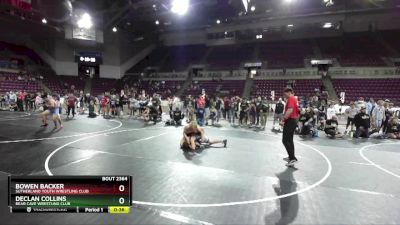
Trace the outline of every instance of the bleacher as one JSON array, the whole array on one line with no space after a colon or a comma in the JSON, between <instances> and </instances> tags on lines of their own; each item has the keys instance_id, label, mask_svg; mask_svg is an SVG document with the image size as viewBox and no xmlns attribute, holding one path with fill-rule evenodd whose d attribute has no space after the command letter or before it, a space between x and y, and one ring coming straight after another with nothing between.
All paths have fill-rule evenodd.
<instances>
[{"instance_id":1,"label":"bleacher","mask_svg":"<svg viewBox=\"0 0 400 225\"><path fill-rule=\"evenodd\" d=\"M345 98L346 102L355 101L360 97L374 98L376 100L381 99L383 100L388 99L392 101L400 101L400 78L395 79L391 79L334 79L333 82L335 88L338 95L342 92L346 92Z\"/></svg>"},{"instance_id":2,"label":"bleacher","mask_svg":"<svg viewBox=\"0 0 400 225\"><path fill-rule=\"evenodd\" d=\"M271 69L294 68L304 68L304 58L310 58L313 56L313 52L311 42L307 40L292 40L290 41L274 42L260 43L259 56L260 61L267 61L267 67Z\"/></svg>"},{"instance_id":3,"label":"bleacher","mask_svg":"<svg viewBox=\"0 0 400 225\"><path fill-rule=\"evenodd\" d=\"M385 63L382 61L381 56L387 56L388 54L384 47L378 42L368 35L349 35L344 38L333 37L335 38L321 38L316 41L321 51L323 58L336 58L339 62L341 66L356 66L354 67L369 66L371 67L376 66L385 66Z\"/></svg>"},{"instance_id":4,"label":"bleacher","mask_svg":"<svg viewBox=\"0 0 400 225\"><path fill-rule=\"evenodd\" d=\"M280 94L284 88L288 86L289 80L283 79L281 80L255 80L254 83L253 90L254 88L253 95L258 96L269 96L271 95L271 91L275 91L276 95L280 95ZM304 80L293 80L295 81L293 89L294 89L296 97L297 96L308 96L314 93L315 89L320 89L322 82L320 79L306 79Z\"/></svg>"},{"instance_id":5,"label":"bleacher","mask_svg":"<svg viewBox=\"0 0 400 225\"><path fill-rule=\"evenodd\" d=\"M36 92L40 90L41 89L37 81L29 80L27 80L25 76L20 76L24 79L22 80L18 80L19 73L4 72L0 72L0 92L18 91L23 90L29 92Z\"/></svg>"},{"instance_id":6,"label":"bleacher","mask_svg":"<svg viewBox=\"0 0 400 225\"><path fill-rule=\"evenodd\" d=\"M196 96L202 93L202 89L204 89L207 95L213 96L214 95L218 92L225 93L229 93L229 95L235 95L242 96L244 88L245 82L245 80L201 80L193 85L197 87L198 88L194 89L190 87L186 90L184 92L185 95L194 95Z\"/></svg>"},{"instance_id":7,"label":"bleacher","mask_svg":"<svg viewBox=\"0 0 400 225\"><path fill-rule=\"evenodd\" d=\"M95 96L97 96L103 94L104 92L108 92L115 88L118 80L114 79L101 78L97 78L92 80L92 89L91 94Z\"/></svg>"}]
</instances>

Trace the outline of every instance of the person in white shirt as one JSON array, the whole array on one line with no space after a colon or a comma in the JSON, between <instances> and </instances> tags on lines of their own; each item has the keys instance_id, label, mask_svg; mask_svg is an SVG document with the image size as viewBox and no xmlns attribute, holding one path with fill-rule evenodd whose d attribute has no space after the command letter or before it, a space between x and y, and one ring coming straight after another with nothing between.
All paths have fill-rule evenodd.
<instances>
[{"instance_id":1,"label":"person in white shirt","mask_svg":"<svg viewBox=\"0 0 400 225\"><path fill-rule=\"evenodd\" d=\"M370 98L369 102L367 104L367 113L371 116L372 116L372 112L376 106L376 104L373 98Z\"/></svg>"},{"instance_id":2,"label":"person in white shirt","mask_svg":"<svg viewBox=\"0 0 400 225\"><path fill-rule=\"evenodd\" d=\"M334 104L332 103L331 102L328 109L327 107L327 120L331 120L333 115L334 116L336 115L336 111L334 107Z\"/></svg>"},{"instance_id":3,"label":"person in white shirt","mask_svg":"<svg viewBox=\"0 0 400 225\"><path fill-rule=\"evenodd\" d=\"M383 100L379 100L377 103L377 104L372 111L371 115L372 119L371 119L373 127L375 132L379 132L382 126L383 122L384 120L385 122L385 108L383 105Z\"/></svg>"},{"instance_id":4,"label":"person in white shirt","mask_svg":"<svg viewBox=\"0 0 400 225\"><path fill-rule=\"evenodd\" d=\"M361 109L361 108L365 107L363 108L367 108L367 103L365 102L363 97L360 97L358 101L355 102L357 110L360 111Z\"/></svg>"},{"instance_id":5,"label":"person in white shirt","mask_svg":"<svg viewBox=\"0 0 400 225\"><path fill-rule=\"evenodd\" d=\"M353 130L354 118L356 114L357 114L359 110L356 107L354 102L351 102L350 104L350 108L346 109L345 113L347 117L347 121L345 135L348 131L348 128L351 123L351 130Z\"/></svg>"}]
</instances>

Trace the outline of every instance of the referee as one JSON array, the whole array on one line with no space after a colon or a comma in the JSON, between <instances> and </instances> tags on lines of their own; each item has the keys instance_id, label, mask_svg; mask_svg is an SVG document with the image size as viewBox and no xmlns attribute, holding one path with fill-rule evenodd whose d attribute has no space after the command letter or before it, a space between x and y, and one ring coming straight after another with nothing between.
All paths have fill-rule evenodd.
<instances>
[{"instance_id":1,"label":"referee","mask_svg":"<svg viewBox=\"0 0 400 225\"><path fill-rule=\"evenodd\" d=\"M293 89L288 87L289 88L285 88L283 92L284 96L287 100L285 108L285 112L283 120L280 123L280 125L283 125L283 133L282 142L285 147L288 154L288 158L282 159L287 162L286 166L293 166L298 161L295 155L295 149L293 139L294 134L297 124L297 119L299 115L298 101L294 95Z\"/></svg>"}]
</instances>

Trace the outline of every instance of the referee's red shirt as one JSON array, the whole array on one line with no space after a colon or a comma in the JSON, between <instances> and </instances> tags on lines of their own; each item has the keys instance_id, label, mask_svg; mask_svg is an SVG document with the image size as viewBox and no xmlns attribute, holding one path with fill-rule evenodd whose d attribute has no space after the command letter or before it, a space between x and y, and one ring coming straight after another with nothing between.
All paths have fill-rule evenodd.
<instances>
[{"instance_id":1,"label":"referee's red shirt","mask_svg":"<svg viewBox=\"0 0 400 225\"><path fill-rule=\"evenodd\" d=\"M290 107L291 109L292 107L293 111L289 117L288 119L297 119L299 117L299 113L298 102L295 96L293 95L289 97L286 103L285 110L285 114Z\"/></svg>"}]
</instances>

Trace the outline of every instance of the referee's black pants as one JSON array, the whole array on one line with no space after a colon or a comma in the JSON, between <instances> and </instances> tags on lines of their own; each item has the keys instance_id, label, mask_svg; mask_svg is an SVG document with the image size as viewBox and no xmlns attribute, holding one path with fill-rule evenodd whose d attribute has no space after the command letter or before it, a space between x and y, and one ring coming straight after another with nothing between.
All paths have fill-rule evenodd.
<instances>
[{"instance_id":1,"label":"referee's black pants","mask_svg":"<svg viewBox=\"0 0 400 225\"><path fill-rule=\"evenodd\" d=\"M285 123L283 129L283 131L282 142L285 147L289 157L289 160L297 160L297 158L295 156L295 149L293 139L294 134L297 124L297 120L295 119L288 119Z\"/></svg>"}]
</instances>

